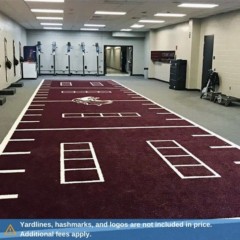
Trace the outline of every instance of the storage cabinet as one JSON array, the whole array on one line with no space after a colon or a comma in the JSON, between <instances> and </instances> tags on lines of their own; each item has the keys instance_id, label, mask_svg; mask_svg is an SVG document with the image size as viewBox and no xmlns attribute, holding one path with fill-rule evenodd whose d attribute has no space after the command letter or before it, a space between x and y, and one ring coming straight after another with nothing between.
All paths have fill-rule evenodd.
<instances>
[{"instance_id":1,"label":"storage cabinet","mask_svg":"<svg viewBox=\"0 0 240 240\"><path fill-rule=\"evenodd\" d=\"M170 89L183 90L185 89L186 81L186 77L187 61L185 60L179 59L177 60L173 60L171 61L170 72L170 79L169 83L170 85L169 87Z\"/></svg>"},{"instance_id":2,"label":"storage cabinet","mask_svg":"<svg viewBox=\"0 0 240 240\"><path fill-rule=\"evenodd\" d=\"M151 51L151 59L154 63L156 61L168 63L175 58L175 51Z\"/></svg>"}]
</instances>

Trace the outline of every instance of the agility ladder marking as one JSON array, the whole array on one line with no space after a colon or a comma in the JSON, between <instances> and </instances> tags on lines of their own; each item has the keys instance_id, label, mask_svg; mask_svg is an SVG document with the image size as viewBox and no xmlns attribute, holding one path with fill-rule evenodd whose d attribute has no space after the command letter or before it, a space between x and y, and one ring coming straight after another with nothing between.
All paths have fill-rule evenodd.
<instances>
[{"instance_id":1,"label":"agility ladder marking","mask_svg":"<svg viewBox=\"0 0 240 240\"><path fill-rule=\"evenodd\" d=\"M217 178L221 177L220 175L203 162L185 148L178 143L177 141L173 140L149 140L147 142L152 149L170 166L170 168L174 170L177 174L179 176L183 179L190 179L209 178ZM194 175L190 176L184 175L181 171L182 167L191 169L192 168L204 168L208 170L209 171L209 175ZM177 158L181 158L182 157L187 157L192 159L196 161L196 163L192 164L180 164L175 165L170 162L169 159ZM164 154L160 151L163 149L180 149L185 153L183 154L177 154L179 155L174 154L170 155ZM163 143L167 142L171 144L167 146Z\"/></svg>"},{"instance_id":2,"label":"agility ladder marking","mask_svg":"<svg viewBox=\"0 0 240 240\"><path fill-rule=\"evenodd\" d=\"M60 183L63 184L73 184L92 183L103 182L105 181L98 161L95 151L91 142L71 142L67 143L61 143L60 148ZM78 171L81 175L81 171L96 171L98 176L98 179L85 180L73 181L67 181L66 178L66 170L67 172L71 172ZM72 161L70 160L78 161L82 161L86 160L95 162L94 163L95 167L91 168L85 168L85 167L70 169L66 169L65 166L65 161ZM76 152L74 153L80 152L84 152L82 151L86 151L90 152L91 157L87 158L82 157L82 154L77 154L80 156L74 155L78 157L71 158L67 158L66 156L66 152Z\"/></svg>"},{"instance_id":3,"label":"agility ladder marking","mask_svg":"<svg viewBox=\"0 0 240 240\"><path fill-rule=\"evenodd\" d=\"M141 115L139 113L135 112L124 112L120 113L64 113L62 114L62 118L103 118L116 117L120 118L127 117L141 117Z\"/></svg>"}]
</instances>

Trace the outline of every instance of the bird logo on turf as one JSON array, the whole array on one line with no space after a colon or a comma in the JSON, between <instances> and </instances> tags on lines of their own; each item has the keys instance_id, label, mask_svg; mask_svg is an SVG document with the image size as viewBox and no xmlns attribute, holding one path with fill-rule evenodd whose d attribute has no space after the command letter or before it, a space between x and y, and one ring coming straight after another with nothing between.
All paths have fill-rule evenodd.
<instances>
[{"instance_id":1,"label":"bird logo on turf","mask_svg":"<svg viewBox=\"0 0 240 240\"><path fill-rule=\"evenodd\" d=\"M74 98L72 101L78 104L91 105L95 105L99 106L108 104L112 104L114 102L111 100L102 100L98 98L100 97L87 96L86 97L78 98Z\"/></svg>"}]
</instances>

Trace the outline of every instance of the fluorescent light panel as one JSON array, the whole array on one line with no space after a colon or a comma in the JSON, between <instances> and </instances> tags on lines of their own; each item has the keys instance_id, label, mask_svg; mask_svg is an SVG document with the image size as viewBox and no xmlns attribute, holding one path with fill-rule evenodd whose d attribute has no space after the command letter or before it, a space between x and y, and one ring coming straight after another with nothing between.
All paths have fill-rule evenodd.
<instances>
[{"instance_id":1,"label":"fluorescent light panel","mask_svg":"<svg viewBox=\"0 0 240 240\"><path fill-rule=\"evenodd\" d=\"M166 21L160 20L149 20L145 19L147 20L142 19L144 20L139 20L140 23L162 23Z\"/></svg>"},{"instance_id":2,"label":"fluorescent light panel","mask_svg":"<svg viewBox=\"0 0 240 240\"><path fill-rule=\"evenodd\" d=\"M43 29L50 30L61 30L63 28L61 27L43 27Z\"/></svg>"},{"instance_id":3,"label":"fluorescent light panel","mask_svg":"<svg viewBox=\"0 0 240 240\"><path fill-rule=\"evenodd\" d=\"M191 8L213 8L218 6L220 5L214 4L210 4L206 3L208 4L194 3L181 3L183 4L179 4L178 7Z\"/></svg>"},{"instance_id":4,"label":"fluorescent light panel","mask_svg":"<svg viewBox=\"0 0 240 240\"><path fill-rule=\"evenodd\" d=\"M23 1L30 2L45 2L58 3L64 3L64 0L25 0Z\"/></svg>"},{"instance_id":5,"label":"fluorescent light panel","mask_svg":"<svg viewBox=\"0 0 240 240\"><path fill-rule=\"evenodd\" d=\"M157 16L158 18L158 16L163 17L182 17L186 16L186 14L174 13L158 13L153 16Z\"/></svg>"},{"instance_id":6,"label":"fluorescent light panel","mask_svg":"<svg viewBox=\"0 0 240 240\"><path fill-rule=\"evenodd\" d=\"M134 24L130 27L133 28L140 28L144 27L144 25L136 24Z\"/></svg>"},{"instance_id":7,"label":"fluorescent light panel","mask_svg":"<svg viewBox=\"0 0 240 240\"><path fill-rule=\"evenodd\" d=\"M60 23L40 23L41 25L46 26L61 26L64 24Z\"/></svg>"},{"instance_id":8,"label":"fluorescent light panel","mask_svg":"<svg viewBox=\"0 0 240 240\"><path fill-rule=\"evenodd\" d=\"M107 25L101 24L84 24L85 27L104 27Z\"/></svg>"},{"instance_id":9,"label":"fluorescent light panel","mask_svg":"<svg viewBox=\"0 0 240 240\"><path fill-rule=\"evenodd\" d=\"M96 28L80 28L80 30L85 31L98 31L100 29Z\"/></svg>"},{"instance_id":10,"label":"fluorescent light panel","mask_svg":"<svg viewBox=\"0 0 240 240\"><path fill-rule=\"evenodd\" d=\"M62 13L65 11L58 9L31 9L32 12L36 12L47 13Z\"/></svg>"},{"instance_id":11,"label":"fluorescent light panel","mask_svg":"<svg viewBox=\"0 0 240 240\"><path fill-rule=\"evenodd\" d=\"M111 11L95 11L94 15L95 14L102 15L125 15L126 13L127 12L123 12Z\"/></svg>"},{"instance_id":12,"label":"fluorescent light panel","mask_svg":"<svg viewBox=\"0 0 240 240\"><path fill-rule=\"evenodd\" d=\"M119 31L132 31L132 29L122 29Z\"/></svg>"},{"instance_id":13,"label":"fluorescent light panel","mask_svg":"<svg viewBox=\"0 0 240 240\"><path fill-rule=\"evenodd\" d=\"M41 20L63 20L63 17L36 17L36 19Z\"/></svg>"}]
</instances>

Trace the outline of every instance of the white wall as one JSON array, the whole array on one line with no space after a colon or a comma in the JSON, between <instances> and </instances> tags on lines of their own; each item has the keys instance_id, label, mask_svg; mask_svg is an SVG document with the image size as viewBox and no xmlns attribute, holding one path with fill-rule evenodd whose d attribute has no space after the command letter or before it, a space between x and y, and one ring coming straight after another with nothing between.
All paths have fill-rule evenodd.
<instances>
[{"instance_id":1,"label":"white wall","mask_svg":"<svg viewBox=\"0 0 240 240\"><path fill-rule=\"evenodd\" d=\"M0 89L2 89L6 88L12 84L20 79L21 79L20 62L16 67L16 76L14 76L13 59L13 39L15 42L15 55L17 60L19 60L19 42L21 42L22 48L26 43L26 33L25 29L20 26L16 23L7 17L0 13L0 67ZM12 62L12 68L7 70L6 74L5 63L4 42L4 38L8 39L7 40L7 55L8 59ZM7 78L6 79L6 75L7 73Z\"/></svg>"},{"instance_id":2,"label":"white wall","mask_svg":"<svg viewBox=\"0 0 240 240\"><path fill-rule=\"evenodd\" d=\"M189 65L190 54L189 49L189 42L190 44L189 35L189 22L163 28L150 32L149 37L150 51L176 51L176 59L182 59L187 60ZM168 82L169 80L169 76L170 64L155 62L150 61L149 66L149 77L159 79Z\"/></svg>"},{"instance_id":3,"label":"white wall","mask_svg":"<svg viewBox=\"0 0 240 240\"><path fill-rule=\"evenodd\" d=\"M188 22L152 31L147 35L145 44L148 46L148 58L150 59L149 55L150 51L157 50L176 50L176 55L177 59L185 59L188 61L187 70L187 78L186 87L189 89L201 89L202 85L202 73L203 57L204 35L214 35L214 51L213 68L219 73L220 79L220 84L219 91L228 95L240 98L240 62L239 58L240 54L240 49L239 45L240 39L240 33L239 29L240 21L240 10L228 13L222 14L203 19L192 19ZM149 77L163 80L168 82L169 78L168 76L169 70L165 64L148 60L149 70Z\"/></svg>"},{"instance_id":4,"label":"white wall","mask_svg":"<svg viewBox=\"0 0 240 240\"><path fill-rule=\"evenodd\" d=\"M41 41L43 54L42 53L41 58L42 72L49 73L52 64L51 47L52 42L56 41L58 47L56 53L56 70L66 70L67 62L67 56L65 55L67 51L67 47L66 46L67 42L71 42L73 48L71 52L71 70L73 70L73 73L82 73L82 55L80 46L81 42L85 43L86 52L85 57L85 64L87 67L87 71L84 73L95 74L97 71L96 48L94 46L96 42L99 43L100 48L99 61L99 73L102 74L104 70L104 46L109 45L114 45L133 46L133 74L143 74L144 65L144 61L139 61L139 59L144 59L144 38L134 38L112 37L111 33L105 32L100 32L96 33L90 32L57 31L39 31L29 30L27 33L28 45L36 45L37 41Z\"/></svg>"},{"instance_id":5,"label":"white wall","mask_svg":"<svg viewBox=\"0 0 240 240\"><path fill-rule=\"evenodd\" d=\"M199 68L202 69L202 63L203 47L204 35L214 35L214 52L215 60L213 60L213 66L219 74L220 78L220 91L228 95L233 96L240 98L240 48L239 44L240 40L240 33L239 29L240 23L240 11L232 12L231 13L218 15L214 17L208 18L202 21L201 30L200 57L199 61L200 65ZM201 74L200 72L198 82L200 88L201 85Z\"/></svg>"}]
</instances>

